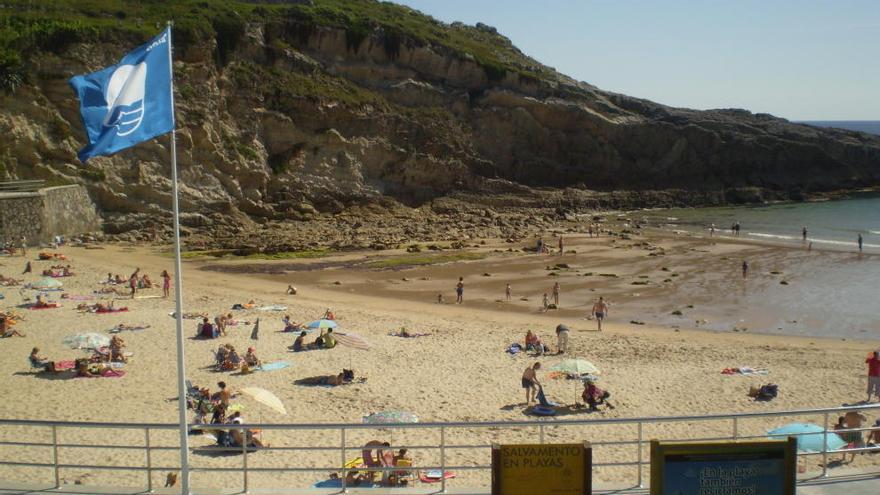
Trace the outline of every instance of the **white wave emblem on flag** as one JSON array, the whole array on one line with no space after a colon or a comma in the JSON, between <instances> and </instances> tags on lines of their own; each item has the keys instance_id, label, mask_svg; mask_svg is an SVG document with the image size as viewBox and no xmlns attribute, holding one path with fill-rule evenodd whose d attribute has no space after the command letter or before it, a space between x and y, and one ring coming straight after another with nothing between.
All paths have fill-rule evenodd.
<instances>
[{"instance_id":1,"label":"white wave emblem on flag","mask_svg":"<svg viewBox=\"0 0 880 495\"><path fill-rule=\"evenodd\" d=\"M144 116L144 106L147 69L147 64L143 62L137 65L120 65L111 76L106 87L105 98L108 105L108 110L103 123L104 127L116 127L117 136L125 136L135 131L140 125Z\"/></svg>"}]
</instances>

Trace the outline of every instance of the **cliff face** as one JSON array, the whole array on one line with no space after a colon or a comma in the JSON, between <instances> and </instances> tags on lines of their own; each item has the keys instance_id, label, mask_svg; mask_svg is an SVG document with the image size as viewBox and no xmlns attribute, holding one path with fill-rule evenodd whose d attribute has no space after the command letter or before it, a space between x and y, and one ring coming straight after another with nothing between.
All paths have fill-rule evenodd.
<instances>
[{"instance_id":1,"label":"cliff face","mask_svg":"<svg viewBox=\"0 0 880 495\"><path fill-rule=\"evenodd\" d=\"M801 197L808 194L880 184L880 138L860 133L814 128L743 110L691 111L603 91L569 78L526 57L488 26L444 25L405 8L367 1L326 1L302 5L238 6L231 30L214 21L215 34L182 32L176 47L175 77L178 125L178 151L185 225L199 230L235 232L256 222L319 219L322 213L439 205L444 196L469 204L564 207L647 206L723 203ZM67 78L111 64L144 37L124 33L115 37L78 36L75 42L33 49L22 64L23 83L0 97L0 179L41 177L61 182L83 182L103 214L110 234L165 221L170 204L168 137L164 137L111 157L94 159L86 169L76 161L76 150L86 142L73 93L67 86ZM342 8L381 8L387 19L420 21L435 31L424 39L385 21L358 20L352 27L306 15L326 3Z\"/></svg>"}]
</instances>

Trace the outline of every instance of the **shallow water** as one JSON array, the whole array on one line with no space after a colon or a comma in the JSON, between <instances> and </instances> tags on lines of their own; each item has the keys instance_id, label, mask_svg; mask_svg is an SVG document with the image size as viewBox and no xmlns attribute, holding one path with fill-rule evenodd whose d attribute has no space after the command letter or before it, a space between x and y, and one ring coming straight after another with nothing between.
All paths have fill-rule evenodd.
<instances>
[{"instance_id":1,"label":"shallow water","mask_svg":"<svg viewBox=\"0 0 880 495\"><path fill-rule=\"evenodd\" d=\"M748 326L749 330L774 333L864 339L880 339L880 318L878 288L880 284L880 195L872 194L851 199L822 202L777 204L769 206L662 210L639 212L652 224L667 229L693 232L709 237L708 225L715 223L718 237L731 237L730 224L740 222L742 229L739 239L770 242L790 249L770 249L751 260L751 272L756 275L745 282L735 271L719 278L718 274L707 273L691 286L682 285L672 297L691 297L707 286L722 290L728 303L720 306L738 309L724 313L716 311L707 318L706 328L729 330L734 326ZM857 235L863 235L863 253L858 252ZM658 314L658 319L670 324L672 318ZM801 230L805 225L808 231L807 240L803 241ZM781 273L768 277L772 270Z\"/></svg>"}]
</instances>

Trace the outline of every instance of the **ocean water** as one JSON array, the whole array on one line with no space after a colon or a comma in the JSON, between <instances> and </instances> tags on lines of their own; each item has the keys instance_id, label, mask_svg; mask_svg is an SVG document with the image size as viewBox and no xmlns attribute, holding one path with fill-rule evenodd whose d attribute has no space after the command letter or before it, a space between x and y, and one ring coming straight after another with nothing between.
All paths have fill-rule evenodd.
<instances>
[{"instance_id":1,"label":"ocean water","mask_svg":"<svg viewBox=\"0 0 880 495\"><path fill-rule=\"evenodd\" d=\"M853 198L833 201L719 208L698 208L642 211L631 216L646 219L651 226L709 237L708 225L715 223L717 237L732 238L730 225L738 221L742 227L739 239L771 243L788 249L749 247L741 253L724 257L693 270L698 275L670 290L671 300L686 301L701 297L705 314L696 316L710 321L703 328L728 331L734 326L747 327L754 332L880 341L880 314L878 310L880 281L880 194L864 194ZM745 281L737 273L741 258L749 260L751 276ZM670 324L669 308L663 308L665 314L656 310L655 321ZM860 232L864 237L864 252L859 254L856 240ZM801 230L806 225L808 232L807 242L803 242Z\"/></svg>"},{"instance_id":2,"label":"ocean water","mask_svg":"<svg viewBox=\"0 0 880 495\"><path fill-rule=\"evenodd\" d=\"M827 127L838 128L874 134L880 135L880 121L861 120L863 121L800 121L799 123L820 127Z\"/></svg>"},{"instance_id":3,"label":"ocean water","mask_svg":"<svg viewBox=\"0 0 880 495\"><path fill-rule=\"evenodd\" d=\"M812 241L814 249L826 249L840 251L856 251L858 234L862 234L864 253L880 253L880 193L862 194L846 199L828 201L772 204L773 205L658 210L643 212L652 224L692 231L707 232L713 222L719 235L730 235L730 226L738 221L741 227L740 238L770 241L794 245L803 245L802 230L806 226L808 233L808 243Z\"/></svg>"}]
</instances>

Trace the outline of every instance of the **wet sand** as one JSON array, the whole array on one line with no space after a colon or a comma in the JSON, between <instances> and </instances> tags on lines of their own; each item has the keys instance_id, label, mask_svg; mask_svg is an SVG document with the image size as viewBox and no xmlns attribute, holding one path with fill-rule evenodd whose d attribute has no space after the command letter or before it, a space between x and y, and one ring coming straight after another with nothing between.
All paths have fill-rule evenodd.
<instances>
[{"instance_id":1,"label":"wet sand","mask_svg":"<svg viewBox=\"0 0 880 495\"><path fill-rule=\"evenodd\" d=\"M756 270L747 283L770 284L773 256L789 256L769 247L651 234L631 240L567 236L567 246L578 253L561 256L506 252L526 246L491 240L469 251L485 254L485 259L397 270L367 269L362 262L406 253L346 253L322 259L258 263L274 273L285 265L331 264L320 270L289 271L283 275L218 272L209 266L250 264L254 261L186 261L184 270L185 312L225 313L234 304L254 299L258 305L284 304L287 312L236 311L238 320L261 320L259 341L249 340L252 325L238 327L219 340L185 340L188 379L216 391L215 382L225 380L233 389L256 385L275 392L290 412L284 417L242 396L246 421L276 423L358 422L369 412L393 409L413 411L424 421L498 421L529 418L519 380L522 370L539 358L546 368L539 376L550 399L571 404L577 397L576 383L548 378L546 370L565 356L509 356L503 349L532 329L555 349L554 327L563 322L572 328L570 356L586 358L602 369L601 385L611 391L616 410L565 417L606 418L783 410L837 406L862 400L866 383L864 358L877 342L754 334L756 325L745 332L699 330L690 322L703 315L753 313L737 306L729 291L739 282L739 259L749 255ZM130 312L117 315L79 314L68 301L61 309L37 311L15 309L27 318L18 327L27 337L0 340L6 358L0 364L3 417L53 420L174 423L177 419L175 375L173 301L159 298L119 299L116 304L129 306ZM36 345L51 359L71 359L86 353L63 348L63 336L88 331L105 332L118 323L152 325L147 331L122 333L133 356L122 379L59 379L34 374L26 367L26 355ZM173 262L157 248L108 246L101 250L64 249L78 275L62 281L70 293L87 296L110 271L126 276L138 266L155 278ZM293 335L280 332L283 313L298 321L316 320L328 306L334 310L344 331L354 331L374 344L370 352L345 349L291 353ZM287 360L289 369L243 375L211 371L212 350L227 341L241 350L254 345L263 361ZM251 465L300 467L338 461L338 452L291 458L288 452L262 452L248 458ZM634 433L611 427L548 428L546 441L621 439ZM490 430L449 432L454 442L535 441L533 430L499 431ZM302 387L293 382L304 377L335 373L350 366L367 382L338 388ZM338 432L308 431L298 435L268 431L266 441L277 446L297 446L308 442L338 445ZM86 483L138 485L137 474L66 471L62 475L68 483L87 473ZM320 474L253 475L251 487L304 484L320 479ZM613 305L605 332L595 332L595 322L583 319L594 297L605 294ZM141 451L91 451L95 462L142 463ZM780 384L780 396L772 402L754 402L747 394L749 387L770 382ZM649 428L645 435L684 435L704 432L704 425L673 424ZM540 297L557 279L562 287L561 310L539 312ZM402 444L437 440L434 433L388 431L386 438ZM16 481L47 480L47 469L4 470L1 477ZM487 463L485 451L463 450L450 455L449 463ZM650 322L650 311L664 313L682 309L680 328ZM237 466L242 459L194 455L193 463L204 466ZM606 447L596 452L602 462L631 459L631 449ZM720 370L740 366L770 369L768 376L725 376ZM212 486L238 483L234 476L199 474L194 482ZM617 482L633 473L629 468L599 471L596 482ZM46 441L46 430L3 429L4 441L22 435ZM768 427L767 420L743 421L740 434L761 435ZM93 431L63 430L62 441L96 441ZM0 258L0 274L20 273L23 258ZM402 327L432 335L410 340L387 335ZM454 304L454 281L465 276L465 304ZM459 473L460 486L487 482L485 474ZM2 289L5 309L21 303L16 289ZM142 443L143 432L118 432L117 441ZM436 452L414 452L417 464L436 463ZM153 444L173 444L174 432L157 432ZM21 459L46 459L35 449L14 453ZM371 434L351 432L349 445L361 445ZM507 281L513 285L514 302L501 302ZM174 452L157 455L156 463L174 464ZM854 466L879 462L870 456L859 456ZM289 282L299 287L297 297L283 293ZM187 337L194 336L196 321L186 320ZM72 449L62 449L62 456L84 455ZM209 445L208 439L193 437L194 445ZM570 264L568 269L546 270L558 263ZM3 446L0 455L11 457L11 446ZM152 288L141 295L156 296L161 290ZM34 262L36 272L51 263ZM669 295L684 289L688 297ZM441 291L447 304L435 302ZM154 473L158 484L165 473ZM40 277L26 274L28 283ZM630 324L642 318L646 325Z\"/></svg>"}]
</instances>

